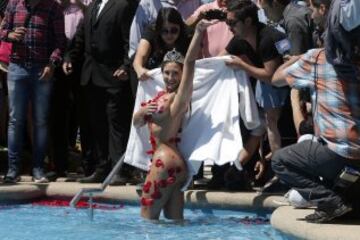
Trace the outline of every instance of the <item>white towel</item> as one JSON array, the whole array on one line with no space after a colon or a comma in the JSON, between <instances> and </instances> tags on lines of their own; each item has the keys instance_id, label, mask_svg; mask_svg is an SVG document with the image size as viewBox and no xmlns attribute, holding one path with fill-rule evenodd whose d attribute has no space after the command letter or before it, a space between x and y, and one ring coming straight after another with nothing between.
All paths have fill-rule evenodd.
<instances>
[{"instance_id":1,"label":"white towel","mask_svg":"<svg viewBox=\"0 0 360 240\"><path fill-rule=\"evenodd\" d=\"M188 111L183 121L181 140L178 145L181 153L184 158L188 163L190 175L195 175L203 161L209 161L218 165L236 161L243 146L239 125L239 112L247 129L254 129L260 125L258 111L248 77L244 72L239 70L235 71L225 65L225 60L229 58L228 56L198 60L196 64L194 78L194 85L191 104L191 112ZM129 164L144 170L148 170L150 165L150 156L145 153L151 148L149 141L149 133L147 125L137 129L132 126L125 156L125 162ZM138 110L142 102L152 99L160 90L164 89L164 85L160 68L149 71L151 79L139 83L135 104L134 113Z\"/></svg>"}]
</instances>

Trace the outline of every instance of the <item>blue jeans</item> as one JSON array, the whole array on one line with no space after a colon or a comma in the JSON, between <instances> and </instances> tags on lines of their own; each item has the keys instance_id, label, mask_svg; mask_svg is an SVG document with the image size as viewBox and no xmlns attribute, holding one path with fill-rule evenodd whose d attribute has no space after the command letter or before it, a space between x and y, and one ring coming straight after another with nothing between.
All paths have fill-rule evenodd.
<instances>
[{"instance_id":1,"label":"blue jeans","mask_svg":"<svg viewBox=\"0 0 360 240\"><path fill-rule=\"evenodd\" d=\"M44 81L39 79L41 72L45 65L36 65L28 66L12 63L10 63L8 70L8 86L9 108L8 141L8 159L9 167L8 174L12 172L18 175L21 161L20 158L24 140L24 134L26 127L28 109L31 102L33 135L33 169L42 169L46 151L47 150L48 132L48 118L50 97L53 84L51 80Z\"/></svg>"}]
</instances>

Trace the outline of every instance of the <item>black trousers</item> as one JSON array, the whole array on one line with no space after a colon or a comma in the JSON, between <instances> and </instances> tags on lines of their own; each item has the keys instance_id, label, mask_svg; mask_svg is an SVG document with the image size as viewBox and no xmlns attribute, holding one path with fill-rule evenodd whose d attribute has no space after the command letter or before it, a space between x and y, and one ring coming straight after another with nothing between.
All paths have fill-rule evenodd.
<instances>
[{"instance_id":1,"label":"black trousers","mask_svg":"<svg viewBox=\"0 0 360 240\"><path fill-rule=\"evenodd\" d=\"M86 97L92 135L94 139L95 155L97 160L96 171L101 174L107 175L114 164L120 159L121 155L125 152L128 139L133 108L133 98L132 100L130 85L126 85L123 87L107 88L96 86L91 83L86 86L87 97Z\"/></svg>"},{"instance_id":2,"label":"black trousers","mask_svg":"<svg viewBox=\"0 0 360 240\"><path fill-rule=\"evenodd\" d=\"M90 119L87 112L86 92L83 87L80 87L81 65L76 65L74 71L71 75L67 76L64 74L61 68L56 68L55 75L56 80L54 86L51 102L50 117L50 154L54 164L54 169L58 174L62 174L68 170L68 147L75 145L77 130L80 126L80 133L82 153L82 163L86 176L93 172L94 168L93 138L91 134L89 121Z\"/></svg>"},{"instance_id":3,"label":"black trousers","mask_svg":"<svg viewBox=\"0 0 360 240\"><path fill-rule=\"evenodd\" d=\"M50 114L49 130L50 134L50 154L54 164L54 169L58 174L62 174L67 170L68 158L68 145L69 123L70 113L69 111L71 103L70 100L70 78L66 76L63 72L61 68L56 68L54 75L55 79L52 95L51 101Z\"/></svg>"},{"instance_id":4,"label":"black trousers","mask_svg":"<svg viewBox=\"0 0 360 240\"><path fill-rule=\"evenodd\" d=\"M272 159L272 168L281 180L288 184L299 192L306 200L310 200L316 202L319 208L326 208L333 207L342 202L342 198L333 190L334 183L341 171L347 163L347 159L340 156L328 148L324 142L321 142L308 140L284 148L276 152ZM319 177L324 178L321 181Z\"/></svg>"}]
</instances>

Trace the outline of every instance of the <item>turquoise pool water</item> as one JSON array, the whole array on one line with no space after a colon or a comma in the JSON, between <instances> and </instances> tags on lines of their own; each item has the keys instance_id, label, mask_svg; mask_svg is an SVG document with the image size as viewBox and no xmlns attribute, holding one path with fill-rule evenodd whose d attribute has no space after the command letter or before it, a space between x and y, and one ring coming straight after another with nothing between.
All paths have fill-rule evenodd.
<instances>
[{"instance_id":1,"label":"turquoise pool water","mask_svg":"<svg viewBox=\"0 0 360 240\"><path fill-rule=\"evenodd\" d=\"M188 240L192 239L201 240L266 240L270 239L283 240L287 240L291 238L280 233L273 229L268 222L268 215L263 216L259 216L253 213L223 210L195 210L185 209L185 215L186 221L181 224L163 220L156 224L141 219L139 215L139 207L135 206L119 205L105 207L113 210L101 209L95 209L93 222L89 220L89 211L86 209L75 209L67 207L56 207L40 206L32 204L27 204L23 205L4 205L0 206L0 240L113 240L117 239L126 240Z\"/></svg>"}]
</instances>

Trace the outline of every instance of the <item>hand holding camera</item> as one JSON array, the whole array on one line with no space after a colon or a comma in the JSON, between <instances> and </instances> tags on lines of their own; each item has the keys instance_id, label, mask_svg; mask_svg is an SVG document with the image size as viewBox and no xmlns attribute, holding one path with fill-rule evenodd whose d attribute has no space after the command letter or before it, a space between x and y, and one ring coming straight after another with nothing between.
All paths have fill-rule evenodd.
<instances>
[{"instance_id":1,"label":"hand holding camera","mask_svg":"<svg viewBox=\"0 0 360 240\"><path fill-rule=\"evenodd\" d=\"M209 10L203 13L203 18L207 20L216 20L214 19L221 21L225 21L227 16L226 12L223 11L219 9L212 9L210 10Z\"/></svg>"}]
</instances>

